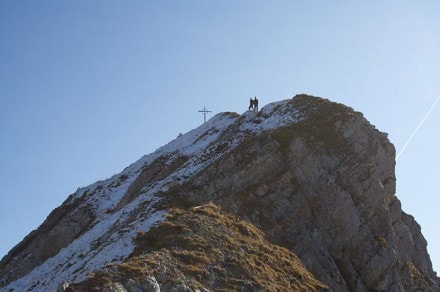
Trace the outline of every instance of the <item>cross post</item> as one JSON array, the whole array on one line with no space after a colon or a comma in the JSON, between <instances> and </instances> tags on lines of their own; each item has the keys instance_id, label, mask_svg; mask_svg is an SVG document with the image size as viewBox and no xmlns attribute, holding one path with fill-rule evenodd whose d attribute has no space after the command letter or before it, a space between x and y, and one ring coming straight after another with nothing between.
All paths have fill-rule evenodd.
<instances>
[{"instance_id":1,"label":"cross post","mask_svg":"<svg viewBox=\"0 0 440 292\"><path fill-rule=\"evenodd\" d=\"M203 109L204 110L201 110L197 111L203 113L204 117L204 123L206 123L206 115L211 112L213 111L211 111L206 109L205 105Z\"/></svg>"}]
</instances>

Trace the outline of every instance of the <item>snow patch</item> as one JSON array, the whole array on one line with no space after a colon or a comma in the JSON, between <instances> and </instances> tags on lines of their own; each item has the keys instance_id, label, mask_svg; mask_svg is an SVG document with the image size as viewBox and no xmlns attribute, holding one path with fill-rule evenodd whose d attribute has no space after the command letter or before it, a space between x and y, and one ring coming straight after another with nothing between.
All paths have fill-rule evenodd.
<instances>
[{"instance_id":1,"label":"snow patch","mask_svg":"<svg viewBox=\"0 0 440 292\"><path fill-rule=\"evenodd\" d=\"M231 114L225 113L219 113L213 117L205 123L197 128L177 138L166 145L160 148L155 152L160 153L170 153L178 151L180 153L188 156L193 155L200 151L201 151L218 138L221 133L228 127L236 121L237 117Z\"/></svg>"},{"instance_id":2,"label":"snow patch","mask_svg":"<svg viewBox=\"0 0 440 292\"><path fill-rule=\"evenodd\" d=\"M97 224L90 230L75 240L56 255L34 269L32 272L4 288L4 292L13 289L20 291L32 290L41 291L54 291L59 284L64 282L81 281L85 279L87 274L104 266L110 263L119 263L133 252L134 246L132 239L135 237L138 230L148 231L155 223L163 220L165 212L160 210L146 210L148 214L132 222L124 229L116 228L120 225L126 222L134 209L143 201L151 200L150 207L155 201L151 194L141 198L129 204L126 208L109 216Z\"/></svg>"}]
</instances>

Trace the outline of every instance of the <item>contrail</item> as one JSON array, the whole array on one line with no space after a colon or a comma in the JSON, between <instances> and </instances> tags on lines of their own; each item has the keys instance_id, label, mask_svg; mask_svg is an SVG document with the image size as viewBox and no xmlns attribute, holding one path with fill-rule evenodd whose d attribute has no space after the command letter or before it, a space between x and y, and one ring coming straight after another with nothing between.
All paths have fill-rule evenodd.
<instances>
[{"instance_id":1,"label":"contrail","mask_svg":"<svg viewBox=\"0 0 440 292\"><path fill-rule=\"evenodd\" d=\"M396 162L402 154L404 152L408 145L414 137L424 123L425 121L431 113L440 99L440 95L435 101L416 128L407 141L404 145L403 147L397 155L396 158Z\"/></svg>"}]
</instances>

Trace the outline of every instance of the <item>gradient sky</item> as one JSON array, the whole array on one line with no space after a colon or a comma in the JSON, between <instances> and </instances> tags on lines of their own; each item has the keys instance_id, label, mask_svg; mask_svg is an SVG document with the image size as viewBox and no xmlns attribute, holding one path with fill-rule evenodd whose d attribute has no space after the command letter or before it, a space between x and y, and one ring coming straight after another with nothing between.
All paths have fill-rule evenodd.
<instances>
[{"instance_id":1,"label":"gradient sky","mask_svg":"<svg viewBox=\"0 0 440 292\"><path fill-rule=\"evenodd\" d=\"M212 1L135 1L41 0L37 1L1 0L0 8L0 258L27 234L41 224L49 213L78 188L109 177L169 141L201 124L204 118L198 111L205 106L215 113L226 111L243 112L247 109L249 97L258 96L262 105L291 97L299 93L308 93L346 104L364 113L365 117L380 130L388 134L397 151L401 149L440 94L440 1L325 1L238 1L234 0ZM439 136L440 110L439 104L431 113L397 162L397 194L404 210L414 216L422 228L435 270L440 272L440 203L438 182L440 140Z\"/></svg>"}]
</instances>

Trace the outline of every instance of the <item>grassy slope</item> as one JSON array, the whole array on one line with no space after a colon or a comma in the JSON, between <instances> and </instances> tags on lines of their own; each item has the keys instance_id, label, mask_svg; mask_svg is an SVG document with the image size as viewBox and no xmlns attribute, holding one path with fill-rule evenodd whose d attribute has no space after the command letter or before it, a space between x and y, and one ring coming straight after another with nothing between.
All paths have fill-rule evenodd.
<instances>
[{"instance_id":1,"label":"grassy slope","mask_svg":"<svg viewBox=\"0 0 440 292\"><path fill-rule=\"evenodd\" d=\"M245 290L292 291L326 291L327 287L314 278L304 267L297 257L286 249L272 244L265 240L264 235L255 227L247 222L239 220L221 211L219 207L210 203L205 205L188 209L172 209L166 220L146 233L139 231L135 240L137 247L132 256L120 265L114 265L90 276L85 282L71 286L73 291L93 290L109 286L117 282L123 285L130 279L135 279L141 282L149 276L155 276L164 291L174 286L182 283L193 289L200 289L205 288L215 291Z\"/></svg>"}]
</instances>

